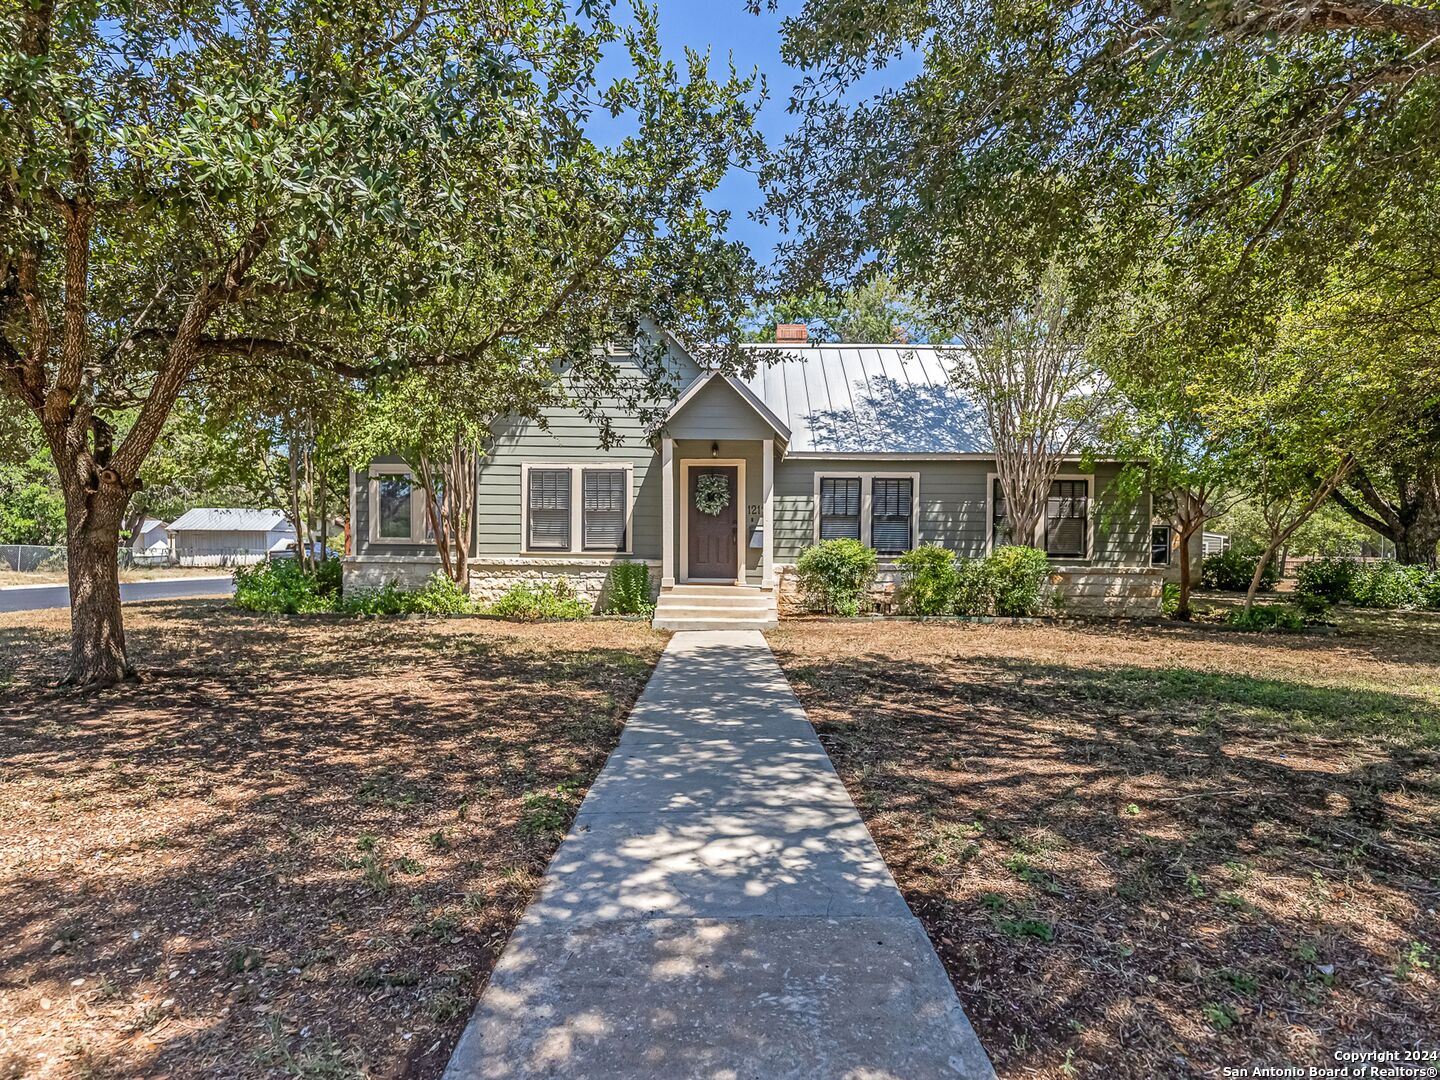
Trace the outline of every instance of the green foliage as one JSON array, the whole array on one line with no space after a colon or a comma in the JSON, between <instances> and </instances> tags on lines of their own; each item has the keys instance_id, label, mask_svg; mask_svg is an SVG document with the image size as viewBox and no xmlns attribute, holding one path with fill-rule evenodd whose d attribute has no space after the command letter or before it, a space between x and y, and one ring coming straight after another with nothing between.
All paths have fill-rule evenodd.
<instances>
[{"instance_id":1,"label":"green foliage","mask_svg":"<svg viewBox=\"0 0 1440 1080\"><path fill-rule=\"evenodd\" d=\"M523 619L577 620L586 618L592 614L592 606L578 597L570 583L562 579L551 582L515 583L498 599L484 609L485 613Z\"/></svg>"},{"instance_id":2,"label":"green foliage","mask_svg":"<svg viewBox=\"0 0 1440 1080\"><path fill-rule=\"evenodd\" d=\"M1433 595L1431 576L1424 567L1397 563L1390 559L1357 566L1354 570L1350 581L1348 599L1359 607L1385 609L1418 608L1426 605L1427 595Z\"/></svg>"},{"instance_id":3,"label":"green foliage","mask_svg":"<svg viewBox=\"0 0 1440 1080\"><path fill-rule=\"evenodd\" d=\"M1165 581L1162 585L1161 610L1163 616L1167 618L1174 617L1179 608L1180 598L1180 587L1177 582Z\"/></svg>"},{"instance_id":4,"label":"green foliage","mask_svg":"<svg viewBox=\"0 0 1440 1080\"><path fill-rule=\"evenodd\" d=\"M1209 589L1244 592L1248 590L1262 551L1259 545L1246 541L1237 541L1227 550L1205 558L1201 563L1200 580L1202 586ZM1260 591L1272 590L1278 578L1278 568L1273 559L1267 564L1260 581Z\"/></svg>"},{"instance_id":5,"label":"green foliage","mask_svg":"<svg viewBox=\"0 0 1440 1080\"><path fill-rule=\"evenodd\" d=\"M621 615L653 615L655 607L651 594L651 575L649 566L640 562L618 562L612 564L609 570L605 587L605 613Z\"/></svg>"},{"instance_id":6,"label":"green foliage","mask_svg":"<svg viewBox=\"0 0 1440 1080\"><path fill-rule=\"evenodd\" d=\"M349 614L374 615L422 614L431 615L450 615L467 613L474 610L474 603L451 578L436 571L420 589L406 590L389 581L378 589L358 590L352 594L344 596L339 609Z\"/></svg>"},{"instance_id":7,"label":"green foliage","mask_svg":"<svg viewBox=\"0 0 1440 1080\"><path fill-rule=\"evenodd\" d=\"M1304 628L1304 620L1300 613L1288 606L1280 604L1258 604L1246 609L1236 609L1227 614L1226 621L1229 625L1252 631L1297 631Z\"/></svg>"},{"instance_id":8,"label":"green foliage","mask_svg":"<svg viewBox=\"0 0 1440 1080\"><path fill-rule=\"evenodd\" d=\"M948 615L955 611L961 577L953 552L942 546L927 544L900 555L895 561L905 574L898 596L900 608L905 613L916 615Z\"/></svg>"},{"instance_id":9,"label":"green foliage","mask_svg":"<svg viewBox=\"0 0 1440 1080\"><path fill-rule=\"evenodd\" d=\"M806 549L797 561L796 570L807 604L811 609L825 613L846 616L858 616L868 599L868 592L876 576L878 557L875 551L854 539L825 540Z\"/></svg>"},{"instance_id":10,"label":"green foliage","mask_svg":"<svg viewBox=\"0 0 1440 1080\"><path fill-rule=\"evenodd\" d=\"M957 558L955 563L956 573L956 584L954 600L954 613L963 616L983 616L991 612L993 600L993 588L986 560Z\"/></svg>"},{"instance_id":11,"label":"green foliage","mask_svg":"<svg viewBox=\"0 0 1440 1080\"><path fill-rule=\"evenodd\" d=\"M1321 613L1329 607L1349 599L1357 564L1352 559L1336 557L1325 557L1307 562L1300 567L1297 576L1296 602L1308 613Z\"/></svg>"},{"instance_id":12,"label":"green foliage","mask_svg":"<svg viewBox=\"0 0 1440 1080\"><path fill-rule=\"evenodd\" d=\"M765 306L754 309L746 321L745 339L754 342L773 342L777 323L803 323L807 325L811 342L888 343L897 340L920 342L936 340L943 335L919 309L914 299L885 274L878 272L835 297L821 288L803 294L783 297Z\"/></svg>"},{"instance_id":13,"label":"green foliage","mask_svg":"<svg viewBox=\"0 0 1440 1080\"><path fill-rule=\"evenodd\" d=\"M234 605L245 611L291 614L337 611L340 601L340 561L334 558L322 564L314 574L306 573L297 560L285 559L259 563L250 568L240 567L235 572Z\"/></svg>"},{"instance_id":14,"label":"green foliage","mask_svg":"<svg viewBox=\"0 0 1440 1080\"><path fill-rule=\"evenodd\" d=\"M1045 553L1035 548L1017 545L1005 545L995 549L985 563L996 616L1029 617L1040 614L1042 588L1049 573L1049 564Z\"/></svg>"}]
</instances>

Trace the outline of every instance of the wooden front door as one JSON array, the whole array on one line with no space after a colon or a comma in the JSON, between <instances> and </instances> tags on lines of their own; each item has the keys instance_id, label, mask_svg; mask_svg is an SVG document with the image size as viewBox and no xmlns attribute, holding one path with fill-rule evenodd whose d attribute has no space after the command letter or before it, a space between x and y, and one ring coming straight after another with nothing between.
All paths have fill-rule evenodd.
<instances>
[{"instance_id":1,"label":"wooden front door","mask_svg":"<svg viewBox=\"0 0 1440 1080\"><path fill-rule=\"evenodd\" d=\"M689 468L689 488L687 502L688 524L688 574L689 578L736 580L738 573L737 535L739 502L736 466L697 466ZM724 509L714 515L701 512L695 505L695 497L701 476L719 476L729 484L730 501Z\"/></svg>"}]
</instances>

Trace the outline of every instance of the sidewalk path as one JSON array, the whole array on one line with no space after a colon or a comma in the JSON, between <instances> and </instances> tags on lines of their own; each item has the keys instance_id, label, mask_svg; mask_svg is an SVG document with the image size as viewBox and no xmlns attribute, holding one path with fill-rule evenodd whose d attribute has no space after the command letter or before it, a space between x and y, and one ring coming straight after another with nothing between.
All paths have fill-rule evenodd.
<instances>
[{"instance_id":1,"label":"sidewalk path","mask_svg":"<svg viewBox=\"0 0 1440 1080\"><path fill-rule=\"evenodd\" d=\"M227 575L211 577L190 577L160 578L120 583L121 601L126 602L232 595L234 589L233 576ZM0 586L0 612L60 608L70 607L68 586L63 584Z\"/></svg>"},{"instance_id":2,"label":"sidewalk path","mask_svg":"<svg viewBox=\"0 0 1440 1080\"><path fill-rule=\"evenodd\" d=\"M921 926L911 913L760 632L675 633L532 903L512 937L444 1074L447 1080L552 1077L732 1078L905 1078L993 1078L993 1071Z\"/></svg>"}]
</instances>

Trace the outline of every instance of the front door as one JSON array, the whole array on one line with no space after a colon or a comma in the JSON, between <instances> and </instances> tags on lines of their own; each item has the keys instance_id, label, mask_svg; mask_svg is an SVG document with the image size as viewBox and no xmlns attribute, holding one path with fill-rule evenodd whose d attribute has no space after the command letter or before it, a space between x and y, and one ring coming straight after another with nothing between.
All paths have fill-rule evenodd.
<instances>
[{"instance_id":1,"label":"front door","mask_svg":"<svg viewBox=\"0 0 1440 1080\"><path fill-rule=\"evenodd\" d=\"M736 466L694 466L689 469L688 516L688 574L690 578L735 581L738 576L738 515L737 470ZM697 505L697 497L704 477L716 477L726 485L729 497L725 506L716 513L707 513ZM717 486L713 481L705 480L702 485L710 492Z\"/></svg>"}]
</instances>

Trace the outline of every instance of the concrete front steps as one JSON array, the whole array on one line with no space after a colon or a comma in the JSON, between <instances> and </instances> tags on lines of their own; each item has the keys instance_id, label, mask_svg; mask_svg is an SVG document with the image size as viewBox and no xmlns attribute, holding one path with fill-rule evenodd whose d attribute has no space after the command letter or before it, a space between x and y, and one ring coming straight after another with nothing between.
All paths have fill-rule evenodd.
<instances>
[{"instance_id":1,"label":"concrete front steps","mask_svg":"<svg viewBox=\"0 0 1440 1080\"><path fill-rule=\"evenodd\" d=\"M660 592L652 625L656 628L675 631L708 630L764 630L774 628L779 624L774 590L746 586L678 584Z\"/></svg>"}]
</instances>

